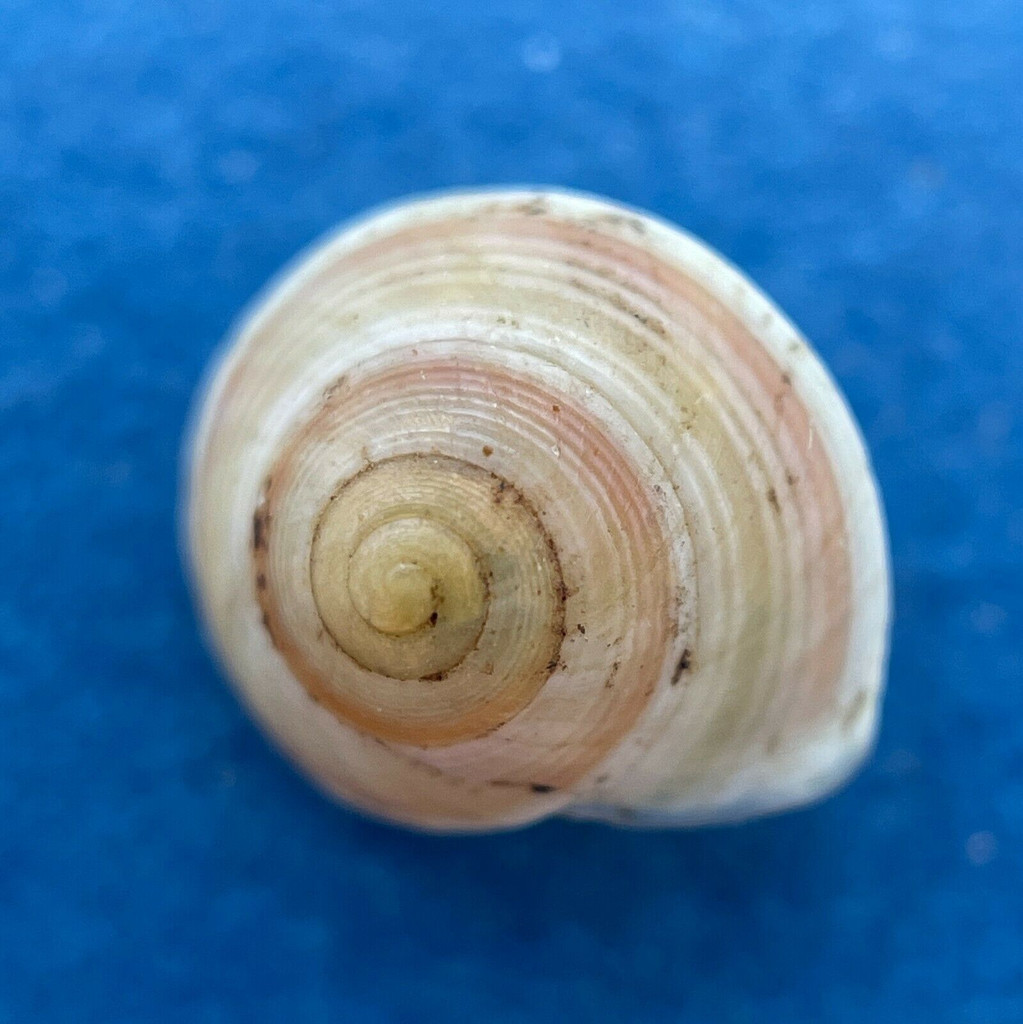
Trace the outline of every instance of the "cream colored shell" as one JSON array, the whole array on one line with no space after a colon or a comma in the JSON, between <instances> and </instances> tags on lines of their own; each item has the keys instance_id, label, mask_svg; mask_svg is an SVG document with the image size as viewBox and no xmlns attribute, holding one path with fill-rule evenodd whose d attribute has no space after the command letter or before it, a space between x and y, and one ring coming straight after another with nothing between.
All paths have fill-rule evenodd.
<instances>
[{"instance_id":1,"label":"cream colored shell","mask_svg":"<svg viewBox=\"0 0 1023 1024\"><path fill-rule=\"evenodd\" d=\"M888 642L889 574L882 512L864 446L842 397L802 337L748 281L700 243L652 217L594 198L567 193L514 191L443 195L378 212L321 244L274 286L242 324L208 386L194 432L187 502L187 540L198 602L218 655L252 713L301 767L328 792L371 814L424 828L474 830L514 826L556 813L632 824L695 824L754 816L810 801L842 782L866 755L874 735Z\"/></svg>"}]
</instances>

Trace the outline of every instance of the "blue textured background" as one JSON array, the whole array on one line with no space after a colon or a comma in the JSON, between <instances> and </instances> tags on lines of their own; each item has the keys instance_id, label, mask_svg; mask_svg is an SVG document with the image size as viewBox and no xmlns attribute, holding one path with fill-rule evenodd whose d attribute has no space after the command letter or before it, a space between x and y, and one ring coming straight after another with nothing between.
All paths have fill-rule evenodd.
<instances>
[{"instance_id":1,"label":"blue textured background","mask_svg":"<svg viewBox=\"0 0 1023 1024\"><path fill-rule=\"evenodd\" d=\"M292 0L2 0L0 20L0 1021L360 1021L1023 1022L1023 597L1023 352L1023 15L1016 0L658 0L630 10L618 0L494 4ZM876 759L849 789L821 807L745 827L688 834L634 834L556 822L512 835L468 839L424 838L362 821L317 797L264 743L222 684L197 636L173 541L177 448L190 395L205 362L237 310L290 255L340 219L401 194L455 184L544 181L594 190L659 212L703 236L757 279L814 341L845 387L873 450L890 517L898 608L886 716Z\"/></svg>"}]
</instances>

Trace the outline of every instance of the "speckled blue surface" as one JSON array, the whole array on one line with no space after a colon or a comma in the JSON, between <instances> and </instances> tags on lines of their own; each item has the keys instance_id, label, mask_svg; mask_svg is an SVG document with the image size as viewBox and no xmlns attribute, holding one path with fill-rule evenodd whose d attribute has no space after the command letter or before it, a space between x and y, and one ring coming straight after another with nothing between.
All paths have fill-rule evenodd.
<instances>
[{"instance_id":1,"label":"speckled blue surface","mask_svg":"<svg viewBox=\"0 0 1023 1024\"><path fill-rule=\"evenodd\" d=\"M0 8L0 950L0 1022L436 1021L953 1022L1023 1022L1023 426L1023 14L1015 0L734 0L449 3L261 0L5 0ZM219 678L197 636L174 545L177 448L190 395L206 360L237 310L290 255L342 218L399 195L454 184L549 181L604 193L682 222L749 271L812 338L845 388L873 450L890 517L898 608L885 722L875 760L850 788L824 806L746 827L687 834L638 834L557 822L496 838L421 838L363 821L319 798L266 746Z\"/></svg>"}]
</instances>

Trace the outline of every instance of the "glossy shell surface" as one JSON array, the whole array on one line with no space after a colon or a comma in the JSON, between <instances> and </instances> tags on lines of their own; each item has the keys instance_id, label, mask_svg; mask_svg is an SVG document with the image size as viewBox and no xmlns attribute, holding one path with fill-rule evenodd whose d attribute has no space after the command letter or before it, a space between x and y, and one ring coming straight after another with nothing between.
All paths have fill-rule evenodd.
<instances>
[{"instance_id":1,"label":"glossy shell surface","mask_svg":"<svg viewBox=\"0 0 1023 1024\"><path fill-rule=\"evenodd\" d=\"M192 439L186 512L189 559L202 616L226 671L255 717L305 772L332 794L370 814L427 829L472 830L510 827L558 812L631 824L696 824L766 814L816 798L846 779L872 745L885 667L889 612L889 571L882 512L863 442L838 389L798 332L743 276L696 240L655 218L594 198L567 193L517 191L443 195L388 208L343 230L308 254L271 288L237 330L207 387Z\"/></svg>"}]
</instances>

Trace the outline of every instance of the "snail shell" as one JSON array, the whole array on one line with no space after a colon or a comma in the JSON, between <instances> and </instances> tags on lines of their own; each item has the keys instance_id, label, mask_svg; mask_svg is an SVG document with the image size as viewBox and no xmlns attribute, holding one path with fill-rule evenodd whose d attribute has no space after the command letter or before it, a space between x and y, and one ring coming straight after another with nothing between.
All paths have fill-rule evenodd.
<instances>
[{"instance_id":1,"label":"snail shell","mask_svg":"<svg viewBox=\"0 0 1023 1024\"><path fill-rule=\"evenodd\" d=\"M428 829L478 830L517 826L554 813L638 824L693 824L740 819L808 802L841 783L865 756L874 735L889 634L889 567L881 507L862 440L839 391L800 335L752 285L703 245L661 221L598 199L565 193L512 191L444 195L378 212L319 245L270 290L238 330L206 391L194 434L187 500L187 540L198 602L216 650L252 713L307 774L333 795L373 815Z\"/></svg>"}]
</instances>

